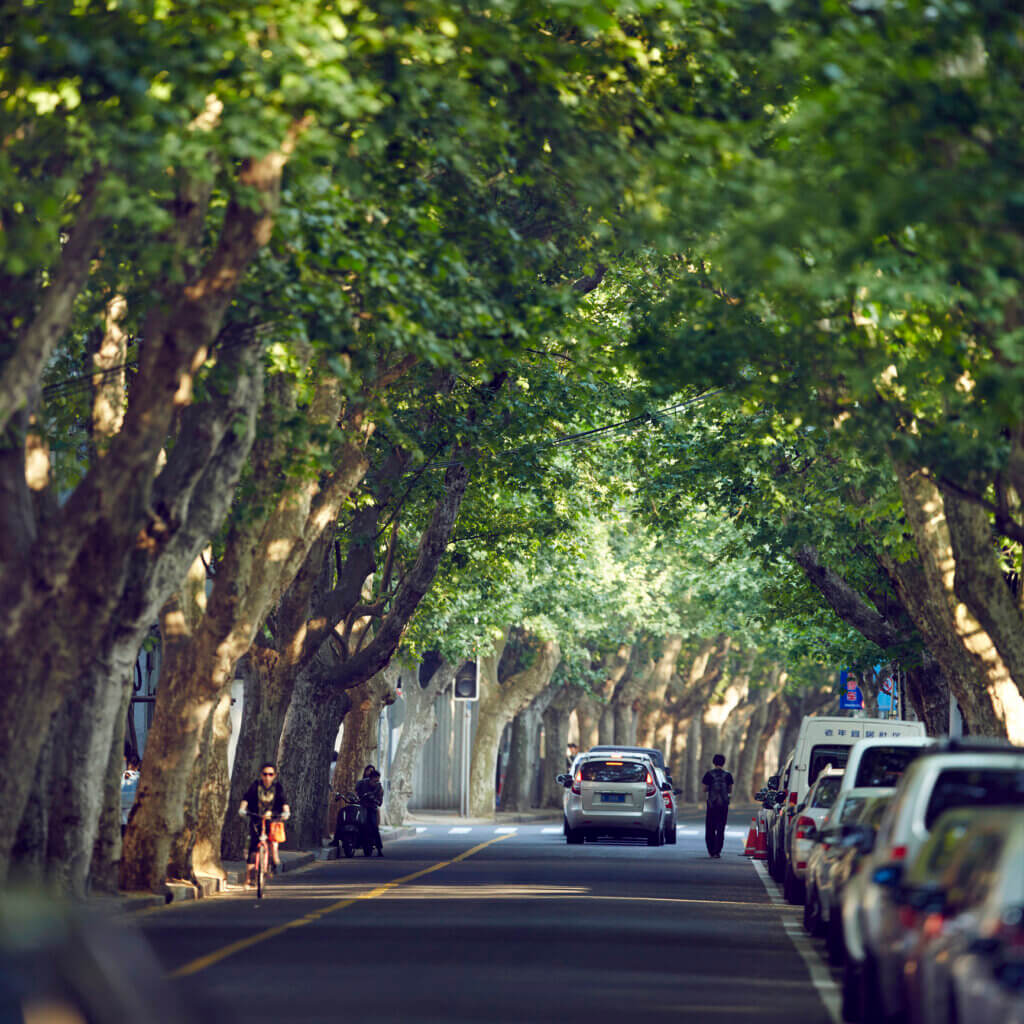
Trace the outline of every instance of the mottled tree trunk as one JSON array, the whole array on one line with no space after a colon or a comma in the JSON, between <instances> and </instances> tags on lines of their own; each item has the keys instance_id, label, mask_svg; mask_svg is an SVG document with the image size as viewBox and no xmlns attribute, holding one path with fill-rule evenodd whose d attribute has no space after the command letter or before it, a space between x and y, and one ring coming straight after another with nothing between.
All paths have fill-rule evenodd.
<instances>
[{"instance_id":1,"label":"mottled tree trunk","mask_svg":"<svg viewBox=\"0 0 1024 1024\"><path fill-rule=\"evenodd\" d=\"M544 713L554 696L554 690L549 686L513 718L510 756L502 798L502 806L504 810L526 811L533 807L536 798L538 777L540 769L540 731Z\"/></svg>"},{"instance_id":2,"label":"mottled tree trunk","mask_svg":"<svg viewBox=\"0 0 1024 1024\"><path fill-rule=\"evenodd\" d=\"M338 689L328 674L321 673L318 663L301 673L294 689L282 732L277 757L293 816L287 826L287 845L298 850L320 848L322 838L333 835L333 818L327 823L333 783L330 760L339 728L352 704L352 692Z\"/></svg>"},{"instance_id":3,"label":"mottled tree trunk","mask_svg":"<svg viewBox=\"0 0 1024 1024\"><path fill-rule=\"evenodd\" d=\"M514 715L548 685L561 657L558 644L552 641L541 644L531 665L501 681L498 677L498 667L505 642L502 638L491 655L480 658L480 691L476 734L473 741L470 770L470 816L493 818L495 805L495 772L499 745L504 727Z\"/></svg>"},{"instance_id":4,"label":"mottled tree trunk","mask_svg":"<svg viewBox=\"0 0 1024 1024\"><path fill-rule=\"evenodd\" d=\"M582 686L567 684L559 689L544 712L543 719L545 741L544 756L541 766L541 807L561 809L564 789L556 780L557 776L565 771L565 762L569 733L569 721L572 710L576 709L583 694ZM580 750L587 749L580 743Z\"/></svg>"},{"instance_id":5,"label":"mottled tree trunk","mask_svg":"<svg viewBox=\"0 0 1024 1024\"><path fill-rule=\"evenodd\" d=\"M52 794L53 766L54 755L62 718L55 715L43 743L27 800L11 851L11 880L38 885L45 881L47 861L46 852Z\"/></svg>"},{"instance_id":6,"label":"mottled tree trunk","mask_svg":"<svg viewBox=\"0 0 1024 1024\"><path fill-rule=\"evenodd\" d=\"M351 699L351 707L344 717L344 730L336 769L335 780L344 780L344 789L353 791L367 764L373 764L386 778L388 766L379 764L379 724L381 711L395 700L394 688L398 673L396 666L390 666L364 683L348 691Z\"/></svg>"},{"instance_id":7,"label":"mottled tree trunk","mask_svg":"<svg viewBox=\"0 0 1024 1024\"><path fill-rule=\"evenodd\" d=\"M652 666L646 682L645 692L641 694L641 708L637 724L636 738L639 745L649 747L656 746L656 726L664 710L666 695L671 681L675 675L683 644L682 634L668 634L663 639L660 653Z\"/></svg>"},{"instance_id":8,"label":"mottled tree trunk","mask_svg":"<svg viewBox=\"0 0 1024 1024\"><path fill-rule=\"evenodd\" d=\"M949 687L944 678L941 667L936 660L926 653L921 663L907 670L905 676L905 688L906 696L920 721L924 723L928 735L933 737L946 735L949 731L950 697Z\"/></svg>"},{"instance_id":9,"label":"mottled tree trunk","mask_svg":"<svg viewBox=\"0 0 1024 1024\"><path fill-rule=\"evenodd\" d=\"M402 672L406 681L401 691L405 702L405 718L392 762L390 786L385 803L385 820L392 826L403 825L408 818L408 805L413 796L413 779L419 755L436 728L435 704L438 696L454 682L455 667L446 662L441 662L425 687L421 687L415 665Z\"/></svg>"},{"instance_id":10,"label":"mottled tree trunk","mask_svg":"<svg viewBox=\"0 0 1024 1024\"><path fill-rule=\"evenodd\" d=\"M106 777L114 735L121 723L126 694L131 693L131 667L123 665L124 658L118 664L102 663L85 675L66 702L60 714L61 732L55 751L47 848L47 877L58 889L79 898L86 896L104 799Z\"/></svg>"},{"instance_id":11,"label":"mottled tree trunk","mask_svg":"<svg viewBox=\"0 0 1024 1024\"><path fill-rule=\"evenodd\" d=\"M579 737L578 746L581 753L599 744L599 725L604 706L593 695L588 693L581 698L576 709L577 719L579 730Z\"/></svg>"},{"instance_id":12,"label":"mottled tree trunk","mask_svg":"<svg viewBox=\"0 0 1024 1024\"><path fill-rule=\"evenodd\" d=\"M700 781L703 775L701 769L702 747L702 720L700 716L695 715L691 720L687 729L685 741L685 775L682 786L684 802L693 803L697 802L701 794Z\"/></svg>"},{"instance_id":13,"label":"mottled tree trunk","mask_svg":"<svg viewBox=\"0 0 1024 1024\"><path fill-rule=\"evenodd\" d=\"M90 889L102 892L116 892L118 888L120 863L122 847L121 818L121 785L123 774L122 769L127 718L131 704L132 686L127 684L123 689L119 715L113 731L104 781L102 804L90 873Z\"/></svg>"},{"instance_id":14,"label":"mottled tree trunk","mask_svg":"<svg viewBox=\"0 0 1024 1024\"><path fill-rule=\"evenodd\" d=\"M1024 743L1024 699L999 648L984 625L958 595L958 571L960 592L984 592L985 582L971 579L968 567L959 565L942 494L929 476L893 460L903 502L920 557L919 561L887 562L887 567L895 578L901 598L949 682L971 734L1007 736L1016 743ZM962 549L973 550L968 535L973 518L951 499L952 531Z\"/></svg>"},{"instance_id":15,"label":"mottled tree trunk","mask_svg":"<svg viewBox=\"0 0 1024 1024\"><path fill-rule=\"evenodd\" d=\"M217 698L204 731L201 755L197 763L198 772L194 779L194 795L187 800L185 825L172 846L170 874L196 882L203 878L224 880L226 876L220 858L222 828L230 793L227 757L231 730L231 694L229 685Z\"/></svg>"}]
</instances>

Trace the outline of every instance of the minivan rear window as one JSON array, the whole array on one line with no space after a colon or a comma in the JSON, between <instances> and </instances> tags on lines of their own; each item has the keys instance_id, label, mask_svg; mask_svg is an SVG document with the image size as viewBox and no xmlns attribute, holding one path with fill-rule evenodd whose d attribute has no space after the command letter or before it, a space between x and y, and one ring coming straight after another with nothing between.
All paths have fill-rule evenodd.
<instances>
[{"instance_id":1,"label":"minivan rear window","mask_svg":"<svg viewBox=\"0 0 1024 1024\"><path fill-rule=\"evenodd\" d=\"M808 768L808 783L812 784L823 769L830 765L834 768L844 768L848 760L850 747L846 745L825 744L812 747Z\"/></svg>"},{"instance_id":2,"label":"minivan rear window","mask_svg":"<svg viewBox=\"0 0 1024 1024\"><path fill-rule=\"evenodd\" d=\"M862 755L854 784L855 787L895 787L899 782L906 767L926 748L901 746L879 746L865 749Z\"/></svg>"},{"instance_id":3,"label":"minivan rear window","mask_svg":"<svg viewBox=\"0 0 1024 1024\"><path fill-rule=\"evenodd\" d=\"M964 767L947 769L940 774L933 789L925 815L925 827L930 830L933 824L943 811L954 807L969 806L981 806L1024 805L1024 770L1019 769L979 768Z\"/></svg>"},{"instance_id":4,"label":"minivan rear window","mask_svg":"<svg viewBox=\"0 0 1024 1024\"><path fill-rule=\"evenodd\" d=\"M834 803L840 787L842 776L830 776L820 781L815 790L813 805L816 808L831 808Z\"/></svg>"},{"instance_id":5,"label":"minivan rear window","mask_svg":"<svg viewBox=\"0 0 1024 1024\"><path fill-rule=\"evenodd\" d=\"M586 781L610 783L630 783L645 782L647 774L647 767L639 762L592 761L584 763L581 767L581 781Z\"/></svg>"}]
</instances>

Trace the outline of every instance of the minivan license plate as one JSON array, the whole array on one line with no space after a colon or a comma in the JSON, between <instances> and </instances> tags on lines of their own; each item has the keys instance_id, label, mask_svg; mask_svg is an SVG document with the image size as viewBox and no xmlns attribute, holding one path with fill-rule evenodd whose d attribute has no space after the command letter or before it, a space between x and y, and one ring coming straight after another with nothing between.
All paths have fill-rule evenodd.
<instances>
[{"instance_id":1,"label":"minivan license plate","mask_svg":"<svg viewBox=\"0 0 1024 1024\"><path fill-rule=\"evenodd\" d=\"M626 794L622 793L602 793L602 802L610 802L621 803L625 802L625 798Z\"/></svg>"}]
</instances>

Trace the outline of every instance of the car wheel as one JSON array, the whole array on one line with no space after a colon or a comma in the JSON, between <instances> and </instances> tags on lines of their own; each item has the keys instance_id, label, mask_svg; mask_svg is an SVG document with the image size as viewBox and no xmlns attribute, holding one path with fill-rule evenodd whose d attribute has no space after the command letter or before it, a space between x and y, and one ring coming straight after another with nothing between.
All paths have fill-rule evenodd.
<instances>
[{"instance_id":1,"label":"car wheel","mask_svg":"<svg viewBox=\"0 0 1024 1024\"><path fill-rule=\"evenodd\" d=\"M819 936L822 931L821 909L817 889L813 884L807 884L805 888L803 923L805 929L811 936Z\"/></svg>"},{"instance_id":2,"label":"car wheel","mask_svg":"<svg viewBox=\"0 0 1024 1024\"><path fill-rule=\"evenodd\" d=\"M675 845L677 842L677 836L676 829L674 826L666 832L666 840L667 844L671 845Z\"/></svg>"},{"instance_id":3,"label":"car wheel","mask_svg":"<svg viewBox=\"0 0 1024 1024\"><path fill-rule=\"evenodd\" d=\"M584 839L584 832L580 829L574 829L568 828L566 832L566 838L567 844L574 845L579 845L583 843Z\"/></svg>"},{"instance_id":4,"label":"car wheel","mask_svg":"<svg viewBox=\"0 0 1024 1024\"><path fill-rule=\"evenodd\" d=\"M861 1020L860 989L860 972L858 967L851 959L847 959L843 973L841 991L841 1016L844 1021L856 1022Z\"/></svg>"},{"instance_id":5,"label":"car wheel","mask_svg":"<svg viewBox=\"0 0 1024 1024\"><path fill-rule=\"evenodd\" d=\"M878 970L869 956L861 966L859 973L859 1000L860 1020L866 1024L876 1024L883 1019L883 1009L879 989Z\"/></svg>"},{"instance_id":6,"label":"car wheel","mask_svg":"<svg viewBox=\"0 0 1024 1024\"><path fill-rule=\"evenodd\" d=\"M664 841L664 837L662 829L660 828L652 832L648 833L647 840L647 845L651 847L657 847L663 845Z\"/></svg>"},{"instance_id":7,"label":"car wheel","mask_svg":"<svg viewBox=\"0 0 1024 1024\"><path fill-rule=\"evenodd\" d=\"M563 835L568 836L570 830L567 819L564 815L563 817Z\"/></svg>"},{"instance_id":8,"label":"car wheel","mask_svg":"<svg viewBox=\"0 0 1024 1024\"><path fill-rule=\"evenodd\" d=\"M783 883L785 876L785 862L777 850L776 852L771 872L771 876L776 882Z\"/></svg>"},{"instance_id":9,"label":"car wheel","mask_svg":"<svg viewBox=\"0 0 1024 1024\"><path fill-rule=\"evenodd\" d=\"M841 913L838 908L834 908L825 931L825 940L827 957L830 963L837 966L847 960L845 948L845 943L842 931Z\"/></svg>"},{"instance_id":10,"label":"car wheel","mask_svg":"<svg viewBox=\"0 0 1024 1024\"><path fill-rule=\"evenodd\" d=\"M785 869L783 885L783 893L784 897L790 904L799 905L803 902L803 884L801 880L797 878L788 862Z\"/></svg>"}]
</instances>

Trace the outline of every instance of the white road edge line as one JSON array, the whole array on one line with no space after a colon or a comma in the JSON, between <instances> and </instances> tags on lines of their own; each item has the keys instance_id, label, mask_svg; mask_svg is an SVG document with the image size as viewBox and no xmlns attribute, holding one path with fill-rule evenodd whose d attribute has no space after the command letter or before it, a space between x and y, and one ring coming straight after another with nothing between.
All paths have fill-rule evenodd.
<instances>
[{"instance_id":1,"label":"white road edge line","mask_svg":"<svg viewBox=\"0 0 1024 1024\"><path fill-rule=\"evenodd\" d=\"M784 920L782 924L794 947L804 961L812 982L827 1012L835 1024L842 1024L840 991L829 970L804 933L800 921ZM773 880L768 874L763 862L754 860L753 865L764 886L772 905L788 906L787 902L775 891Z\"/></svg>"},{"instance_id":2,"label":"white road edge line","mask_svg":"<svg viewBox=\"0 0 1024 1024\"><path fill-rule=\"evenodd\" d=\"M563 829L559 827L546 827L542 828L542 834L563 834Z\"/></svg>"}]
</instances>

